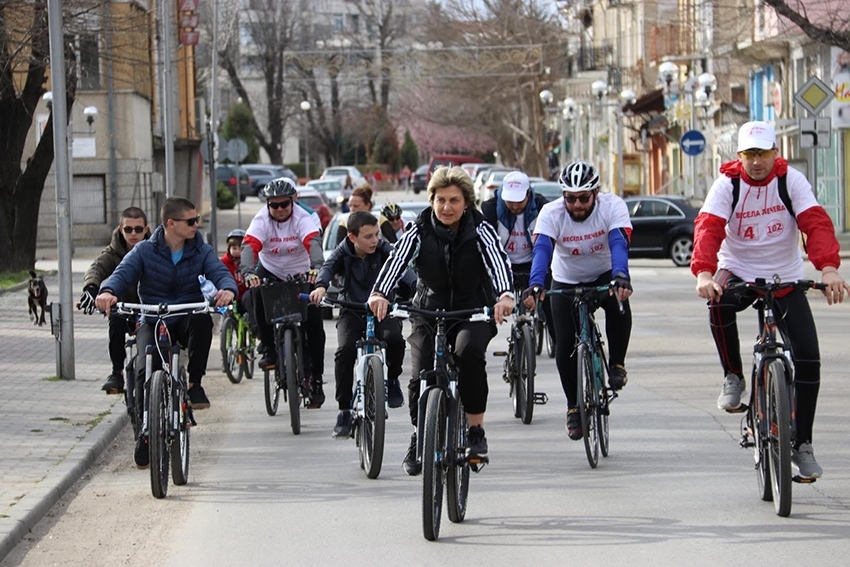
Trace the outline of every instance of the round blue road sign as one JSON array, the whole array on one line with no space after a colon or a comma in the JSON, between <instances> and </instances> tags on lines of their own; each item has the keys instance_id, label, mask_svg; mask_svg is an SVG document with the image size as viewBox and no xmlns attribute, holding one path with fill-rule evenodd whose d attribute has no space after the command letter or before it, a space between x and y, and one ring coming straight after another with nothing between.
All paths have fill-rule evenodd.
<instances>
[{"instance_id":1,"label":"round blue road sign","mask_svg":"<svg viewBox=\"0 0 850 567\"><path fill-rule=\"evenodd\" d=\"M686 155L693 156L699 155L701 153L705 150L706 140L704 136L700 131L695 130L691 130L684 133L681 138L680 143L682 150Z\"/></svg>"}]
</instances>

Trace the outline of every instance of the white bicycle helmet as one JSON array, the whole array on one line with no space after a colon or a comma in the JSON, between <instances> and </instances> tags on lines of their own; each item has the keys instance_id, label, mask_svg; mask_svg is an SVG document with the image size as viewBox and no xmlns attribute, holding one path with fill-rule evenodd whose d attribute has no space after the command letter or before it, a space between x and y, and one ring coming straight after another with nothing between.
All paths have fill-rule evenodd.
<instances>
[{"instance_id":1,"label":"white bicycle helmet","mask_svg":"<svg viewBox=\"0 0 850 567\"><path fill-rule=\"evenodd\" d=\"M579 161L570 164L565 167L561 173L558 180L560 186L563 191L573 193L596 190L600 187L599 179L599 175L594 165Z\"/></svg>"}]
</instances>

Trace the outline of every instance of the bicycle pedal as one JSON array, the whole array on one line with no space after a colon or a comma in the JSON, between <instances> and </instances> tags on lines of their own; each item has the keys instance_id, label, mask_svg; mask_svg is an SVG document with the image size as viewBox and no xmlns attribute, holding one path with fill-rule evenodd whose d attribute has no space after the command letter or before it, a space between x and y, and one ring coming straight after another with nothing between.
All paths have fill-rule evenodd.
<instances>
[{"instance_id":1,"label":"bicycle pedal","mask_svg":"<svg viewBox=\"0 0 850 567\"><path fill-rule=\"evenodd\" d=\"M748 436L744 436L739 440L739 445L743 448L751 448L755 446L755 443L751 440L750 440Z\"/></svg>"},{"instance_id":2,"label":"bicycle pedal","mask_svg":"<svg viewBox=\"0 0 850 567\"><path fill-rule=\"evenodd\" d=\"M190 408L188 412L188 422L190 427L195 426L197 426L197 422L194 418L193 413Z\"/></svg>"},{"instance_id":3,"label":"bicycle pedal","mask_svg":"<svg viewBox=\"0 0 850 567\"><path fill-rule=\"evenodd\" d=\"M733 414L743 413L747 411L748 409L748 405L743 403L741 405L736 408L730 409L728 409L724 410L728 413Z\"/></svg>"},{"instance_id":4,"label":"bicycle pedal","mask_svg":"<svg viewBox=\"0 0 850 567\"><path fill-rule=\"evenodd\" d=\"M476 462L469 461L470 468L473 472L478 473L483 469L485 465L489 463L489 460L484 460Z\"/></svg>"},{"instance_id":5,"label":"bicycle pedal","mask_svg":"<svg viewBox=\"0 0 850 567\"><path fill-rule=\"evenodd\" d=\"M534 392L534 404L541 405L545 405L548 401L548 395L544 392Z\"/></svg>"},{"instance_id":6,"label":"bicycle pedal","mask_svg":"<svg viewBox=\"0 0 850 567\"><path fill-rule=\"evenodd\" d=\"M817 479L816 478L812 478L802 477L798 475L796 475L792 477L792 481L796 483L805 484L810 484L815 483Z\"/></svg>"},{"instance_id":7,"label":"bicycle pedal","mask_svg":"<svg viewBox=\"0 0 850 567\"><path fill-rule=\"evenodd\" d=\"M503 357L507 356L508 352L506 351L494 351L492 356Z\"/></svg>"}]
</instances>

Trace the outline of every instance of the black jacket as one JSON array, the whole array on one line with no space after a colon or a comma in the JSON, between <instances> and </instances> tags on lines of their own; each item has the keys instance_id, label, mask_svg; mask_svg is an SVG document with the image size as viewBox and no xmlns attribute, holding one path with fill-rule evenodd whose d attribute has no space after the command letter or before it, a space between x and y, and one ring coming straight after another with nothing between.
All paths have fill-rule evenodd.
<instances>
[{"instance_id":1,"label":"black jacket","mask_svg":"<svg viewBox=\"0 0 850 567\"><path fill-rule=\"evenodd\" d=\"M355 252L353 243L346 238L335 248L319 272L316 287L328 288L332 279L336 276L341 276L340 291L340 300L366 303L380 271L392 251L393 246L384 240L379 240L375 252L362 259ZM415 274L409 271L402 278L400 283L412 289L415 285ZM390 296L390 302L394 299Z\"/></svg>"},{"instance_id":2,"label":"black jacket","mask_svg":"<svg viewBox=\"0 0 850 567\"><path fill-rule=\"evenodd\" d=\"M452 234L447 227L438 221L429 206L415 220L395 246L375 285L374 290L386 296L411 263L419 277L413 304L425 309L463 309L487 306L492 306L500 295L513 289L512 276L508 259L494 229L477 210L469 207L461 219L457 234Z\"/></svg>"}]
</instances>

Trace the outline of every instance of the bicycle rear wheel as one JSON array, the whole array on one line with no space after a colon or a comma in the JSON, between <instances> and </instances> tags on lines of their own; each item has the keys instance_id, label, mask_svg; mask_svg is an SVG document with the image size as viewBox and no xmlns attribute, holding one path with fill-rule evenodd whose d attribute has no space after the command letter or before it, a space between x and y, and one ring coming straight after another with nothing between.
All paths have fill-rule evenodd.
<instances>
[{"instance_id":1,"label":"bicycle rear wheel","mask_svg":"<svg viewBox=\"0 0 850 567\"><path fill-rule=\"evenodd\" d=\"M280 381L279 376L280 360L274 369L264 369L264 384L265 404L268 415L272 416L276 415L279 403L280 389Z\"/></svg>"},{"instance_id":2,"label":"bicycle rear wheel","mask_svg":"<svg viewBox=\"0 0 850 567\"><path fill-rule=\"evenodd\" d=\"M284 370L284 375L290 412L290 419L292 432L296 435L300 434L301 430L300 413L301 399L299 391L299 384L300 378L297 369L293 330L287 327L284 332L284 338L281 352L279 352L278 357L279 362L282 361Z\"/></svg>"},{"instance_id":3,"label":"bicycle rear wheel","mask_svg":"<svg viewBox=\"0 0 850 567\"><path fill-rule=\"evenodd\" d=\"M766 408L766 398L764 383L761 379L756 379L753 385L754 390L751 404L747 411L747 424L753 439L754 458L760 498L764 501L773 502L773 494L769 458L769 448L767 432L767 420L765 419L764 408Z\"/></svg>"},{"instance_id":4,"label":"bicycle rear wheel","mask_svg":"<svg viewBox=\"0 0 850 567\"><path fill-rule=\"evenodd\" d=\"M381 472L385 434L385 395L384 368L382 362L378 357L371 356L365 368L365 376L362 382L363 394L363 409L364 415L358 427L359 441L359 450L361 454L361 460L366 476L371 479L377 478Z\"/></svg>"},{"instance_id":5,"label":"bicycle rear wheel","mask_svg":"<svg viewBox=\"0 0 850 567\"><path fill-rule=\"evenodd\" d=\"M240 382L242 378L239 361L238 336L238 324L233 316L226 316L222 324L220 335L221 342L220 346L223 368L229 380L235 384Z\"/></svg>"},{"instance_id":6,"label":"bicycle rear wheel","mask_svg":"<svg viewBox=\"0 0 850 567\"><path fill-rule=\"evenodd\" d=\"M446 410L444 393L438 388L433 388L428 391L424 429L422 458L423 484L422 516L423 524L423 536L430 541L434 541L439 537L443 492L443 455L446 444Z\"/></svg>"},{"instance_id":7,"label":"bicycle rear wheel","mask_svg":"<svg viewBox=\"0 0 850 567\"><path fill-rule=\"evenodd\" d=\"M599 440L596 415L596 398L594 384L593 362L590 353L586 344L582 343L578 347L577 355L578 369L577 392L577 401L580 412L581 421L584 443L589 464L593 468L597 467L599 454Z\"/></svg>"},{"instance_id":8,"label":"bicycle rear wheel","mask_svg":"<svg viewBox=\"0 0 850 567\"><path fill-rule=\"evenodd\" d=\"M524 325L522 328L522 335L521 348L517 348L517 357L519 362L517 386L516 390L522 392L521 419L524 424L530 424L533 418L534 402L534 387L536 368L536 362L535 353L532 347L533 343L533 334L530 325Z\"/></svg>"},{"instance_id":9,"label":"bicycle rear wheel","mask_svg":"<svg viewBox=\"0 0 850 567\"><path fill-rule=\"evenodd\" d=\"M790 514L792 498L790 408L790 401L789 390L786 380L785 368L782 362L778 360L772 360L767 367L767 393L768 441L771 485L774 504L777 515L784 517Z\"/></svg>"},{"instance_id":10,"label":"bicycle rear wheel","mask_svg":"<svg viewBox=\"0 0 850 567\"><path fill-rule=\"evenodd\" d=\"M240 364L240 371L243 376L249 380L253 378L256 360L255 353L255 340L249 330L245 330L242 336L241 347L239 352Z\"/></svg>"},{"instance_id":11,"label":"bicycle rear wheel","mask_svg":"<svg viewBox=\"0 0 850 567\"><path fill-rule=\"evenodd\" d=\"M185 368L181 367L179 371L183 386L174 388L176 394L171 398L177 401L177 408L170 408L169 415L177 417L177 424L172 424L172 429L176 429L176 436L170 449L171 457L172 479L174 484L179 486L187 484L189 473L190 437L189 411L185 388L188 382Z\"/></svg>"},{"instance_id":12,"label":"bicycle rear wheel","mask_svg":"<svg viewBox=\"0 0 850 567\"><path fill-rule=\"evenodd\" d=\"M446 480L446 490L448 502L447 510L450 521L457 524L464 520L467 507L467 503L470 473L470 466L466 459L466 453L468 429L468 422L462 403L459 398L450 404L454 406L449 418L451 437L446 444L448 452L447 459L449 463Z\"/></svg>"},{"instance_id":13,"label":"bicycle rear wheel","mask_svg":"<svg viewBox=\"0 0 850 567\"><path fill-rule=\"evenodd\" d=\"M154 498L163 498L167 495L169 468L169 449L168 402L169 396L168 379L164 371L158 370L153 373L150 384L149 419L149 451L151 488Z\"/></svg>"},{"instance_id":14,"label":"bicycle rear wheel","mask_svg":"<svg viewBox=\"0 0 850 567\"><path fill-rule=\"evenodd\" d=\"M535 352L538 356L542 354L545 340L546 326L542 315L542 311L539 311L538 317L535 321L535 331L534 335L535 339Z\"/></svg>"},{"instance_id":15,"label":"bicycle rear wheel","mask_svg":"<svg viewBox=\"0 0 850 567\"><path fill-rule=\"evenodd\" d=\"M607 365L604 359L600 357L599 364L601 372L597 377L596 383L597 403L596 412L598 436L599 440L600 451L603 457L608 457L610 445L609 432L609 407L610 400L606 386L606 372Z\"/></svg>"}]
</instances>

